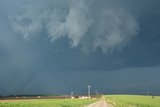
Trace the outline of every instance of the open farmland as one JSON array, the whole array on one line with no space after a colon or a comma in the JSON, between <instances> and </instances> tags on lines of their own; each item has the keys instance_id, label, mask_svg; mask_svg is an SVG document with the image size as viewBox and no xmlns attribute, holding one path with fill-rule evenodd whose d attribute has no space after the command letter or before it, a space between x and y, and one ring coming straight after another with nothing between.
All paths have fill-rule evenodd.
<instances>
[{"instance_id":1,"label":"open farmland","mask_svg":"<svg viewBox=\"0 0 160 107\"><path fill-rule=\"evenodd\" d=\"M0 100L0 107L82 107L91 103L95 102L97 100L89 99L34 99L30 100Z\"/></svg>"},{"instance_id":2,"label":"open farmland","mask_svg":"<svg viewBox=\"0 0 160 107\"><path fill-rule=\"evenodd\" d=\"M160 107L160 97L158 96L156 97L148 96L132 95L109 95L105 96L107 101L113 104L114 106L115 107Z\"/></svg>"}]
</instances>

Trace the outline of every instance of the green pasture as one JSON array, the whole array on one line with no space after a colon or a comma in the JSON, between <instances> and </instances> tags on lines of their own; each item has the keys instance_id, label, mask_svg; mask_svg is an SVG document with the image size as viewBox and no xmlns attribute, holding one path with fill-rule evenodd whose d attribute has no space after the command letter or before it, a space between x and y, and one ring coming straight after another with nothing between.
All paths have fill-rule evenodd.
<instances>
[{"instance_id":1,"label":"green pasture","mask_svg":"<svg viewBox=\"0 0 160 107\"><path fill-rule=\"evenodd\" d=\"M34 100L19 100L13 101L15 100L4 102L0 101L0 107L84 107L82 106L87 105L95 101L96 100L90 99L36 99Z\"/></svg>"},{"instance_id":2,"label":"green pasture","mask_svg":"<svg viewBox=\"0 0 160 107\"><path fill-rule=\"evenodd\" d=\"M153 96L155 97L149 96L133 95L106 95L105 97L107 101L108 102L113 104L114 106L115 107L160 107L160 97L158 96Z\"/></svg>"}]
</instances>

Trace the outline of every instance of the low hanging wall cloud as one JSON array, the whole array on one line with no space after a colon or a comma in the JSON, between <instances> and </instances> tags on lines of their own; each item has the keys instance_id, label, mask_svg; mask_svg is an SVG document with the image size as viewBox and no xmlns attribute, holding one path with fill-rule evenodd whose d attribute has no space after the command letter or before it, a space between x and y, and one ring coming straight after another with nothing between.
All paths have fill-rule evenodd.
<instances>
[{"instance_id":1,"label":"low hanging wall cloud","mask_svg":"<svg viewBox=\"0 0 160 107\"><path fill-rule=\"evenodd\" d=\"M22 36L27 39L34 39L35 36L41 35L41 32L45 30L48 36L53 42L66 36L70 41L71 47L75 48L80 46L82 51L85 52L95 51L98 47L105 53L109 53L122 47L126 45L133 37L137 35L139 28L139 26L135 16L121 6L115 8L114 5L107 5L111 2L110 0L104 1L96 5L97 0L88 1L90 0L70 0L66 1L64 0L60 1L56 0L52 1L50 0L28 1L22 0L17 3L16 0L12 3L8 2L9 9L7 9L14 31L18 34ZM105 2L106 6L100 6Z\"/></svg>"}]
</instances>

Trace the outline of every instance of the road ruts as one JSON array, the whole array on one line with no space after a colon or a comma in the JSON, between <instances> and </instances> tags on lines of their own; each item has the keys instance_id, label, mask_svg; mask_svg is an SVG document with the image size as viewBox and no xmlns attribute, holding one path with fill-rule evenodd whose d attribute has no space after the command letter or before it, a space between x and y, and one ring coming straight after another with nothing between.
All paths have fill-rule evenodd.
<instances>
[{"instance_id":1,"label":"road ruts","mask_svg":"<svg viewBox=\"0 0 160 107\"><path fill-rule=\"evenodd\" d=\"M102 99L98 101L87 106L85 107L108 107L110 106L106 103L105 99Z\"/></svg>"}]
</instances>

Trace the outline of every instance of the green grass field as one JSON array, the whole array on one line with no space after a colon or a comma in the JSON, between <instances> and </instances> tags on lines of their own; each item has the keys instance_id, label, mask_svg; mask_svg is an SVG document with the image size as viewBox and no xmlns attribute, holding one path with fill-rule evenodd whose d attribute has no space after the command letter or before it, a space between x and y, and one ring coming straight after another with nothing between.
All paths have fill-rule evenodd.
<instances>
[{"instance_id":1,"label":"green grass field","mask_svg":"<svg viewBox=\"0 0 160 107\"><path fill-rule=\"evenodd\" d=\"M115 107L160 107L160 97L156 97L152 98L152 96L148 96L132 95L109 95L105 96L107 101L108 100L109 100L108 102L112 101L111 102L114 106Z\"/></svg>"},{"instance_id":2,"label":"green grass field","mask_svg":"<svg viewBox=\"0 0 160 107\"><path fill-rule=\"evenodd\" d=\"M7 101L3 102L5 101L0 101L0 107L84 107L82 106L87 105L91 103L96 101L97 100L89 99L37 99L33 100L17 100Z\"/></svg>"}]
</instances>

